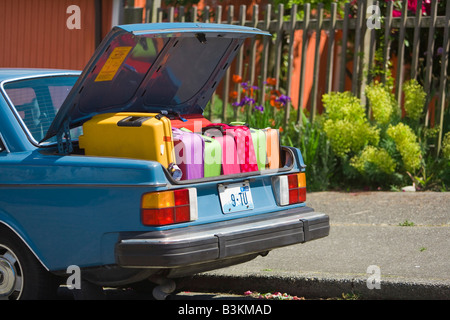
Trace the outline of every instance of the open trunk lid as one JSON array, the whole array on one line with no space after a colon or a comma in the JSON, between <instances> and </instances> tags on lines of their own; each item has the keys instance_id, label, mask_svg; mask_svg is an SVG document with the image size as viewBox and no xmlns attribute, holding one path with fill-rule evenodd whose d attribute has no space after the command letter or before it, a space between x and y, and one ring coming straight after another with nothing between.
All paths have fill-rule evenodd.
<instances>
[{"instance_id":1,"label":"open trunk lid","mask_svg":"<svg viewBox=\"0 0 450 320\"><path fill-rule=\"evenodd\" d=\"M139 24L114 27L102 42L85 68L58 112L42 142L56 136L60 137L70 129L79 126L96 114L116 112L159 112L163 110L174 111L183 114L202 113L220 80L246 38L258 35L269 35L268 33L254 28L239 26L216 24L186 23L160 23L156 24Z\"/></svg>"}]
</instances>

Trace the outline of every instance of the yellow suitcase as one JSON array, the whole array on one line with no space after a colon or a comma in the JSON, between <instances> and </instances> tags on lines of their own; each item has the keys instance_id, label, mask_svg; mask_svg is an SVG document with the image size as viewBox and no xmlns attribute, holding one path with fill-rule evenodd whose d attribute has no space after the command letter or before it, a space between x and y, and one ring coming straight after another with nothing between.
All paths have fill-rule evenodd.
<instances>
[{"instance_id":1,"label":"yellow suitcase","mask_svg":"<svg viewBox=\"0 0 450 320\"><path fill-rule=\"evenodd\" d=\"M83 133L79 138L79 147L84 150L86 155L120 157L158 161L166 168L170 169L175 163L175 156L172 132L170 121L168 118L160 114L152 113L108 113L95 116L83 124Z\"/></svg>"}]
</instances>

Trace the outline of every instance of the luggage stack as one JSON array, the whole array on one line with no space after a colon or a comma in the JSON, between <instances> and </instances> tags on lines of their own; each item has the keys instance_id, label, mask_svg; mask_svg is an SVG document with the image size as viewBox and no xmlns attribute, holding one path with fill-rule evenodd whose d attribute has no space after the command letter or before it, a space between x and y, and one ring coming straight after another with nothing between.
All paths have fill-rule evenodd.
<instances>
[{"instance_id":1,"label":"luggage stack","mask_svg":"<svg viewBox=\"0 0 450 320\"><path fill-rule=\"evenodd\" d=\"M79 147L84 150L86 155L120 157L158 161L169 171L176 180L188 180L272 169L280 168L280 146L278 130L270 128L262 129L250 128L243 123L235 122L230 124L218 123L212 123L201 115L181 115L163 111L159 113L108 113L95 116L83 125L83 134L79 138Z\"/></svg>"}]
</instances>

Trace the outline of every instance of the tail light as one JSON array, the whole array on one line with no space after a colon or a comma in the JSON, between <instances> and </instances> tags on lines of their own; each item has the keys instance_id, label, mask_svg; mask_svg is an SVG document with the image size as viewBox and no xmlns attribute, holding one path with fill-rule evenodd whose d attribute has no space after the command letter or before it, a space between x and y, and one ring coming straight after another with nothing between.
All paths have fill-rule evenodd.
<instances>
[{"instance_id":1,"label":"tail light","mask_svg":"<svg viewBox=\"0 0 450 320\"><path fill-rule=\"evenodd\" d=\"M274 192L278 205L282 206L304 202L306 201L306 180L305 173L300 173L287 175L277 176L273 178L273 186Z\"/></svg>"},{"instance_id":2,"label":"tail light","mask_svg":"<svg viewBox=\"0 0 450 320\"><path fill-rule=\"evenodd\" d=\"M160 226L196 220L198 218L197 199L197 193L195 188L191 188L187 189L182 189L147 193L142 196L141 205L141 220L144 225L151 226Z\"/></svg>"}]
</instances>

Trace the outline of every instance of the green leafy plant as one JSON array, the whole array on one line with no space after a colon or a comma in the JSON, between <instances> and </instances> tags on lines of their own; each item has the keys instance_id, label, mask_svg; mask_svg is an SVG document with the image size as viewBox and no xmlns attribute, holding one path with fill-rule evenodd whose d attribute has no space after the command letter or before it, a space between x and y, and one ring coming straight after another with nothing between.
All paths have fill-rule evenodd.
<instances>
[{"instance_id":1,"label":"green leafy plant","mask_svg":"<svg viewBox=\"0 0 450 320\"><path fill-rule=\"evenodd\" d=\"M375 80L373 83L366 87L365 92L368 99L369 99L373 117L378 124L384 125L388 124L392 119L393 114L397 108L395 100L393 94L381 83Z\"/></svg>"},{"instance_id":2,"label":"green leafy plant","mask_svg":"<svg viewBox=\"0 0 450 320\"><path fill-rule=\"evenodd\" d=\"M403 221L405 222L399 223L399 226L404 226L408 227L415 226L414 222L412 222L407 220Z\"/></svg>"},{"instance_id":3,"label":"green leafy plant","mask_svg":"<svg viewBox=\"0 0 450 320\"><path fill-rule=\"evenodd\" d=\"M342 158L349 154L354 154L359 152L368 144L377 145L379 141L379 130L371 125L366 118L365 111L361 104L360 100L348 92L332 92L323 96L322 99L325 109L325 121L323 126L329 140L332 148L336 155Z\"/></svg>"},{"instance_id":4,"label":"green leafy plant","mask_svg":"<svg viewBox=\"0 0 450 320\"><path fill-rule=\"evenodd\" d=\"M419 120L422 115L423 110L425 105L426 98L426 94L421 85L414 79L405 82L403 89L405 96L404 108L406 113L406 116L413 120Z\"/></svg>"},{"instance_id":5,"label":"green leafy plant","mask_svg":"<svg viewBox=\"0 0 450 320\"><path fill-rule=\"evenodd\" d=\"M386 132L388 136L392 138L395 142L397 148L401 155L402 160L405 168L408 172L414 172L420 168L422 155L421 153L420 146L417 141L417 138L413 131L410 127L403 123L399 123L394 126L390 125Z\"/></svg>"}]
</instances>

